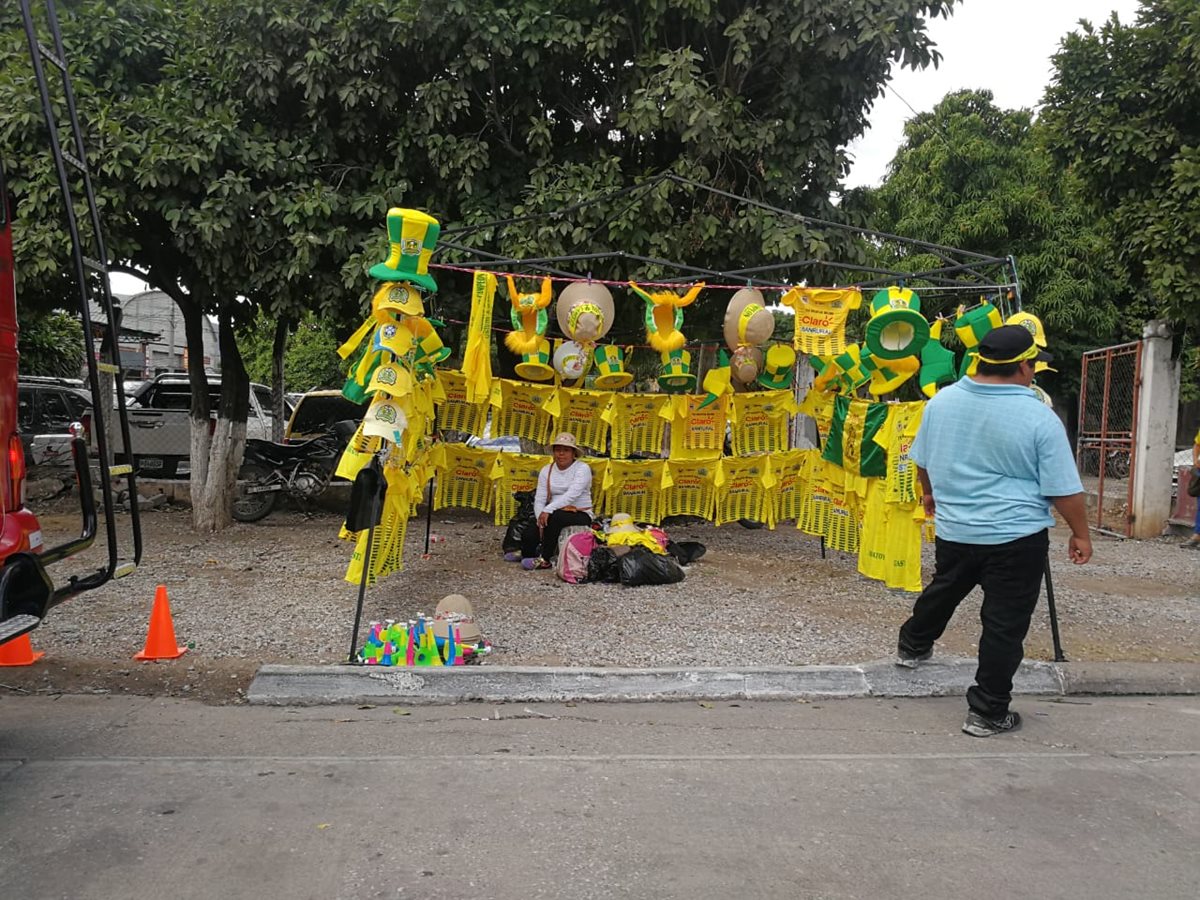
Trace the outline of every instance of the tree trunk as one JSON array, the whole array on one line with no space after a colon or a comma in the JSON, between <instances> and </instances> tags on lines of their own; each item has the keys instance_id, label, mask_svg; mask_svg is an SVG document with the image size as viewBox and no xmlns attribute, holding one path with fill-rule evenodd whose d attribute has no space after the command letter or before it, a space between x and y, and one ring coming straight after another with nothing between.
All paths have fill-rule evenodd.
<instances>
[{"instance_id":1,"label":"tree trunk","mask_svg":"<svg viewBox=\"0 0 1200 900\"><path fill-rule=\"evenodd\" d=\"M219 340L222 375L221 400L206 462L205 477L197 492L194 460L192 482L193 527L199 531L216 532L229 526L232 521L231 508L237 473L241 463L245 444L247 415L249 406L249 381L233 330L232 310L226 305L218 314Z\"/></svg>"},{"instance_id":2,"label":"tree trunk","mask_svg":"<svg viewBox=\"0 0 1200 900\"><path fill-rule=\"evenodd\" d=\"M211 407L207 375L204 368L203 335L203 304L196 299L180 292L173 297L182 314L187 348L187 367L191 392L190 423L191 429L189 486L195 512L197 498L201 496L207 476L209 453L212 438L211 421Z\"/></svg>"},{"instance_id":3,"label":"tree trunk","mask_svg":"<svg viewBox=\"0 0 1200 900\"><path fill-rule=\"evenodd\" d=\"M286 317L282 317L277 320L275 329L272 356L271 402L272 406L272 440L278 443L283 442L286 423L284 398L286 390L284 375L284 360L290 323Z\"/></svg>"}]
</instances>

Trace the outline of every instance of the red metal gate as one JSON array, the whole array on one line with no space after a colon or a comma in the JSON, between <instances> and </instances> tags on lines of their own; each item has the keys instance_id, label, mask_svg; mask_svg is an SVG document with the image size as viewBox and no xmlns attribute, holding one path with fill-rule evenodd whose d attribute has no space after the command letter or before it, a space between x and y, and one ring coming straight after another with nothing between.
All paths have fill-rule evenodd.
<instances>
[{"instance_id":1,"label":"red metal gate","mask_svg":"<svg viewBox=\"0 0 1200 900\"><path fill-rule=\"evenodd\" d=\"M1077 455L1077 463L1090 504L1094 496L1094 511L1089 513L1094 527L1100 530L1132 537L1133 469L1135 459L1142 345L1141 341L1085 352L1082 358Z\"/></svg>"}]
</instances>

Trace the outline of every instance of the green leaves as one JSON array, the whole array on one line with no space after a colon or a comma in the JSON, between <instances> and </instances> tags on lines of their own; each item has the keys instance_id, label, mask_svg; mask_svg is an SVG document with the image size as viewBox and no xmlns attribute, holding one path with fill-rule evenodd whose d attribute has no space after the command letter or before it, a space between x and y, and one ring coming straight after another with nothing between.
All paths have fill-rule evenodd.
<instances>
[{"instance_id":1,"label":"green leaves","mask_svg":"<svg viewBox=\"0 0 1200 900\"><path fill-rule=\"evenodd\" d=\"M1196 174L1200 131L1200 9L1193 0L1143 0L1136 24L1121 23L1116 17L1067 38L1055 59L1056 75L1046 94L1043 117L1048 148L1080 181L1092 213L1113 236L1117 257L1138 296L1154 298L1149 313L1200 326L1200 175Z\"/></svg>"}]
</instances>

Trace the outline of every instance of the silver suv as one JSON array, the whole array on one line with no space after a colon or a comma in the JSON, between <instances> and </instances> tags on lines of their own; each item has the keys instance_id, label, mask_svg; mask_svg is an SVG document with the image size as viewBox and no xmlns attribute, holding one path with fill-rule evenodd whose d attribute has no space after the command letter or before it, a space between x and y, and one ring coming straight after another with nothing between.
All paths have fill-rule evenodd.
<instances>
[{"instance_id":1,"label":"silver suv","mask_svg":"<svg viewBox=\"0 0 1200 900\"><path fill-rule=\"evenodd\" d=\"M71 465L68 425L74 422L82 422L90 440L92 400L89 392L78 379L30 376L21 376L18 380L18 405L17 426L28 465Z\"/></svg>"}]
</instances>

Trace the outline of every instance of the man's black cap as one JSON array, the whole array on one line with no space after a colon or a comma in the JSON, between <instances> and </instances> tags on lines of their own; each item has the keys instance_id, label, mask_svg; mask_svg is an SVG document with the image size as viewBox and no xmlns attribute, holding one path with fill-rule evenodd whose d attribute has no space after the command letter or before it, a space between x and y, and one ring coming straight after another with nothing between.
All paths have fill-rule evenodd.
<instances>
[{"instance_id":1,"label":"man's black cap","mask_svg":"<svg viewBox=\"0 0 1200 900\"><path fill-rule=\"evenodd\" d=\"M1001 364L1026 360L1026 359L1049 363L1053 361L1053 356L1045 351L1038 348L1036 354L1029 354L1031 348L1035 348L1034 334L1020 325L1006 325L995 328L987 333L980 341L978 351L980 361Z\"/></svg>"}]
</instances>

